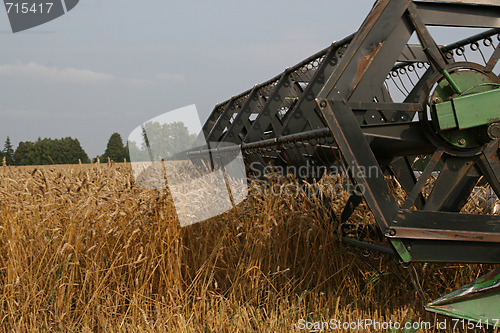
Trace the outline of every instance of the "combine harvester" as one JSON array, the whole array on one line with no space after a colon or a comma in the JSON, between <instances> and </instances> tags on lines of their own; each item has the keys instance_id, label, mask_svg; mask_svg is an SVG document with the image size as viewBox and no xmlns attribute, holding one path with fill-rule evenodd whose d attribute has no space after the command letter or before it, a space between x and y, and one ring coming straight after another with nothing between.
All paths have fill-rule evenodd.
<instances>
[{"instance_id":1,"label":"combine harvester","mask_svg":"<svg viewBox=\"0 0 500 333\"><path fill-rule=\"evenodd\" d=\"M293 174L299 182L314 182L324 175L314 170L345 169L351 186L350 197L340 215L340 223L346 232L342 241L367 249L395 256L403 263L424 262L500 263L500 215L464 213L463 208L472 197L490 196L496 201L500 196L500 79L495 72L500 55L500 0L445 0L439 1L379 0L356 33L332 45L271 79L217 105L202 128L191 133L199 138L190 150L185 135L178 135L177 143L172 141L173 133L187 132L187 128L176 119L185 119L187 123L198 116L193 106L178 110L177 115L161 115L135 129L129 137L134 175L139 186L160 189L170 188L180 225L192 224L220 214L243 200L247 194L247 179L264 178L267 170L304 170L313 171ZM497 324L500 317L500 266L470 284L427 305L428 310L486 324ZM379 229L388 241L386 246L354 238L359 234L350 230L349 218L363 200L372 211ZM459 35L467 28L479 28L470 36L445 46L437 44L427 26L453 26ZM395 179L406 193L402 196L390 188ZM334 198L324 198L326 206Z\"/></svg>"},{"instance_id":2,"label":"combine harvester","mask_svg":"<svg viewBox=\"0 0 500 333\"><path fill-rule=\"evenodd\" d=\"M395 254L403 263L418 262L500 263L500 216L463 213L462 208L479 186L487 186L500 198L500 169L499 150L500 128L500 80L494 71L500 55L500 0L443 0L437 1L379 0L356 33L332 45L271 79L217 105L204 125L200 136L210 143L209 149L190 151L189 156L194 161L200 153L237 149L243 152L248 178L271 165L282 168L306 166L327 167L344 164L350 172L351 181L365 189L361 195L354 190L341 215L341 223L345 223L363 199L371 210L380 229L391 245L385 248L345 237L344 240L365 248ZM427 305L428 310L470 320L493 323L500 318L500 266L472 283ZM445 46L437 45L427 26L483 28L471 36ZM407 194L406 200L399 204L389 184L391 178L396 179ZM427 156L425 167L416 170L416 156ZM432 175L439 175L424 196L424 186ZM310 174L301 179L309 181L318 176ZM460 34L466 29L456 29Z\"/></svg>"}]
</instances>

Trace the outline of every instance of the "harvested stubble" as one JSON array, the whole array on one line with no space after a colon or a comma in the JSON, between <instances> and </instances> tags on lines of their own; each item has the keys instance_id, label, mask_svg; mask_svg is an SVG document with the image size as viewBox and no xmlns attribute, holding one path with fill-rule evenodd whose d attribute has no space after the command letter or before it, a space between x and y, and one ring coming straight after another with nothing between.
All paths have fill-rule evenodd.
<instances>
[{"instance_id":1,"label":"harvested stubble","mask_svg":"<svg viewBox=\"0 0 500 333\"><path fill-rule=\"evenodd\" d=\"M308 200L304 195L265 195L256 191L235 210L206 222L179 228L171 202L165 191L146 190L135 186L129 165L123 164L34 167L2 167L0 171L0 271L1 287L0 328L5 331L106 331L231 332L297 332L300 318L312 321L373 319L380 321L435 321L435 317L422 309L424 302L463 285L491 267L484 265L458 265L416 264L407 270L387 258L366 258L338 242L338 225L331 222L329 211L316 199ZM366 208L360 207L353 220L374 222ZM332 204L335 211L346 198L339 195ZM417 288L417 277L423 289Z\"/></svg>"}]
</instances>

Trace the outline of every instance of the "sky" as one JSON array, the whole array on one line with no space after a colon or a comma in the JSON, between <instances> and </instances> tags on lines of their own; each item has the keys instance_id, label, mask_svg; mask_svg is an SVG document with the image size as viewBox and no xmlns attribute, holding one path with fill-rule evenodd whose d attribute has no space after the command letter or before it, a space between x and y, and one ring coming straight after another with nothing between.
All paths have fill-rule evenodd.
<instances>
[{"instance_id":1,"label":"sky","mask_svg":"<svg viewBox=\"0 0 500 333\"><path fill-rule=\"evenodd\" d=\"M217 0L207 1L187 1L149 0L145 2L126 0L82 0L70 12L50 22L23 32L12 34L6 13L0 10L0 149L8 135L16 148L19 141L35 141L39 137L60 138L68 136L79 139L82 146L91 158L103 153L111 133L119 132L124 140L140 124L163 113L195 103L202 125L216 104L271 78L320 50L356 31L374 4L374 0L254 1Z\"/></svg>"},{"instance_id":2,"label":"sky","mask_svg":"<svg viewBox=\"0 0 500 333\"><path fill-rule=\"evenodd\" d=\"M77 6L66 14L50 22L23 32L12 34L6 12L0 11L0 146L8 135L16 148L19 141L34 141L39 137L59 138L69 136L78 139L90 157L102 154L112 133L119 132L124 140L134 128L149 119L171 110L195 104L203 124L217 102L222 102L276 75L311 55L357 30L375 2L370 0L340 1L334 0L309 2L293 0L283 1L179 1L81 0Z\"/></svg>"}]
</instances>

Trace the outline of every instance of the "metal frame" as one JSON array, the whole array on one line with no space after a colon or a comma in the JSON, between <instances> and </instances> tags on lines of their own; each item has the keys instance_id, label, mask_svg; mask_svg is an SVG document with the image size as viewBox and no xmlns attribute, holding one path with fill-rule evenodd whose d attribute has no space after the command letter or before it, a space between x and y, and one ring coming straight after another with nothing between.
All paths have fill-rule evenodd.
<instances>
[{"instance_id":1,"label":"metal frame","mask_svg":"<svg viewBox=\"0 0 500 333\"><path fill-rule=\"evenodd\" d=\"M459 213L479 180L489 184L500 198L499 138L472 150L453 149L434 136L425 117L429 94L436 81L461 64L456 59L466 47L475 47L482 41L495 39L495 49L484 65L469 65L489 74L499 60L500 5L485 0L427 2L406 0L379 0L357 33L321 51L272 79L245 92L216 107L202 130L209 141L230 142L238 144L249 162L257 162L263 167L269 164L299 166L309 162L326 166L336 163L344 163L352 167L351 179L366 189L362 198L354 193L341 214L342 221L346 221L360 202L364 199L372 211L379 226L403 261L500 262L500 216ZM438 46L427 29L429 25L497 28L446 46ZM388 79L399 79L417 66L423 70L417 81L404 91L404 101L395 103L386 83ZM399 181L409 197L402 206L398 204L386 180L387 174ZM430 155L428 165L417 180L411 164L416 155ZM443 166L430 194L426 198L422 193L425 182L438 164ZM356 171L376 166L378 172L369 178ZM421 45L409 45L408 41L415 32Z\"/></svg>"}]
</instances>

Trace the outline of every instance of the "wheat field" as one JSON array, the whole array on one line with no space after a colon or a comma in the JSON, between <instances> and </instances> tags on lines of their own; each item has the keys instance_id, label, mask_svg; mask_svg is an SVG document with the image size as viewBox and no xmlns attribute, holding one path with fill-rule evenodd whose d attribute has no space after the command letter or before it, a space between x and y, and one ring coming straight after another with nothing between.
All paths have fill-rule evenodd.
<instances>
[{"instance_id":1,"label":"wheat field","mask_svg":"<svg viewBox=\"0 0 500 333\"><path fill-rule=\"evenodd\" d=\"M491 269L491 265L433 264L413 264L406 269L390 258L363 253L339 241L339 225L334 221L347 197L339 195L332 200L331 210L324 207L319 197L308 198L302 195L265 195L255 191L235 209L208 221L180 228L170 198L165 191L143 189L135 185L130 166L122 163L103 164L35 167L0 167L0 331L13 332L39 331L84 332L301 332L300 320L319 322L335 319L346 322L369 318L380 321L434 321L445 318L424 311L424 304L469 282ZM366 206L362 206L353 217L354 222L375 223ZM356 332L360 330L335 330L339 332ZM478 209L473 201L468 209ZM433 328L419 332L438 331Z\"/></svg>"}]
</instances>

